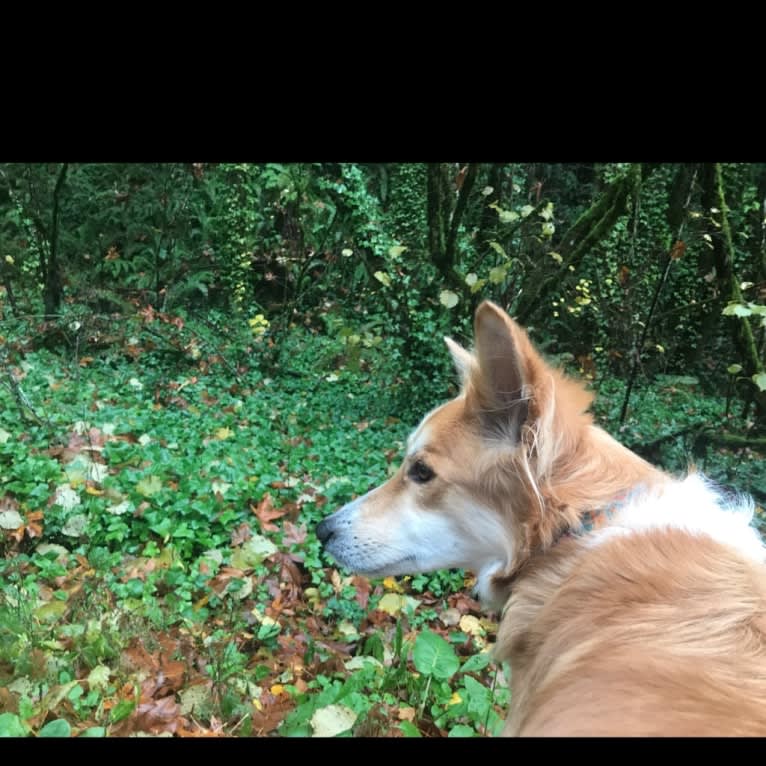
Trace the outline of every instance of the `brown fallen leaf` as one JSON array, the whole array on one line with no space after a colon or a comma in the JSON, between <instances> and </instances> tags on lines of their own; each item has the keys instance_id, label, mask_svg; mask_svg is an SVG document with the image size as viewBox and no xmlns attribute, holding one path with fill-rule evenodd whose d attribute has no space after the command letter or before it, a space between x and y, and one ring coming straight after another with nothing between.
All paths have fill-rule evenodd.
<instances>
[{"instance_id":1,"label":"brown fallen leaf","mask_svg":"<svg viewBox=\"0 0 766 766\"><path fill-rule=\"evenodd\" d=\"M351 578L351 583L355 589L355 599L362 609L366 610L371 590L371 584L368 578L356 575Z\"/></svg>"},{"instance_id":2,"label":"brown fallen leaf","mask_svg":"<svg viewBox=\"0 0 766 766\"><path fill-rule=\"evenodd\" d=\"M134 729L157 734L163 732L175 733L179 726L186 722L180 718L180 707L175 700L175 695L170 695L165 697L140 703L134 714Z\"/></svg>"},{"instance_id":3,"label":"brown fallen leaf","mask_svg":"<svg viewBox=\"0 0 766 766\"><path fill-rule=\"evenodd\" d=\"M231 533L231 542L232 546L238 546L252 538L252 530L247 522L243 522Z\"/></svg>"},{"instance_id":4,"label":"brown fallen leaf","mask_svg":"<svg viewBox=\"0 0 766 766\"><path fill-rule=\"evenodd\" d=\"M250 506L251 510L256 516L260 522L260 526L263 531L278 531L278 527L270 522L283 516L288 512L284 509L276 510L273 509L273 502L270 494L266 493L260 502L257 507Z\"/></svg>"},{"instance_id":5,"label":"brown fallen leaf","mask_svg":"<svg viewBox=\"0 0 766 766\"><path fill-rule=\"evenodd\" d=\"M254 736L262 736L276 730L281 722L294 707L295 703L289 696L280 694L276 697L268 691L264 690L259 700L260 710L255 705L252 713L253 731Z\"/></svg>"},{"instance_id":6,"label":"brown fallen leaf","mask_svg":"<svg viewBox=\"0 0 766 766\"><path fill-rule=\"evenodd\" d=\"M307 537L307 530L305 524L303 524L299 527L294 524L291 521L287 520L283 524L283 529L285 533L283 537L283 543L287 545L300 545L304 543Z\"/></svg>"}]
</instances>

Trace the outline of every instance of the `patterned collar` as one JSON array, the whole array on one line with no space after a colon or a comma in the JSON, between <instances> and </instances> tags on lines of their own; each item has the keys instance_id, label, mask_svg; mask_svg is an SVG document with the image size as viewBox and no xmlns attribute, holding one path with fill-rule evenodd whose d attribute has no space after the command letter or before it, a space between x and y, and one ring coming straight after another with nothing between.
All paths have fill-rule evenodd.
<instances>
[{"instance_id":1,"label":"patterned collar","mask_svg":"<svg viewBox=\"0 0 766 766\"><path fill-rule=\"evenodd\" d=\"M601 508L586 511L581 515L579 526L568 529L561 537L577 537L605 527L614 516L631 498L636 492L640 490L640 486L622 492L616 496L605 506Z\"/></svg>"},{"instance_id":2,"label":"patterned collar","mask_svg":"<svg viewBox=\"0 0 766 766\"><path fill-rule=\"evenodd\" d=\"M638 486L624 490L613 498L608 504L601 508L586 511L580 516L579 525L568 529L556 537L548 550L565 538L578 538L590 532L604 528L614 516L635 494L641 490L642 486ZM507 583L510 592L518 578L523 573L530 559L526 559L508 578ZM508 599L502 611L504 615L511 599ZM542 549L538 549L532 556L541 554Z\"/></svg>"}]
</instances>

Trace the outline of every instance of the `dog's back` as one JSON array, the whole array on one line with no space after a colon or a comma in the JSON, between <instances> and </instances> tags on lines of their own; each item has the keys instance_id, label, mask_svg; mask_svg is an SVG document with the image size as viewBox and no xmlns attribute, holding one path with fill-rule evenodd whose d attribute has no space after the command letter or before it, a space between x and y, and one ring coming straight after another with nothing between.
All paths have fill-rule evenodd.
<instances>
[{"instance_id":1,"label":"dog's back","mask_svg":"<svg viewBox=\"0 0 766 766\"><path fill-rule=\"evenodd\" d=\"M509 659L513 670L514 707L505 734L564 736L741 736L766 734L766 571L762 565L711 538L676 528L654 529L617 538L593 548L575 540L565 541L541 559L532 562L510 600L496 648L499 658Z\"/></svg>"}]
</instances>

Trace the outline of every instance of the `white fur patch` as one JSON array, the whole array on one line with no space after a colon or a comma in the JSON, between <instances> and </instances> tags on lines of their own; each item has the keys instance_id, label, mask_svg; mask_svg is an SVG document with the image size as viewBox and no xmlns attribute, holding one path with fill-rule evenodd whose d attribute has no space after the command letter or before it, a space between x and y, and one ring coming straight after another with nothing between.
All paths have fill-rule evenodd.
<instances>
[{"instance_id":1,"label":"white fur patch","mask_svg":"<svg viewBox=\"0 0 766 766\"><path fill-rule=\"evenodd\" d=\"M711 484L698 474L692 474L683 480L672 482L665 486L635 493L615 514L608 526L587 536L586 544L590 546L602 544L617 535L636 533L651 529L678 528L696 535L707 535L715 540L736 550L742 555L759 563L766 561L766 547L758 532L752 525L754 508L752 499L740 496L728 502Z\"/></svg>"},{"instance_id":2,"label":"white fur patch","mask_svg":"<svg viewBox=\"0 0 766 766\"><path fill-rule=\"evenodd\" d=\"M430 429L425 419L410 436L408 440L407 451L407 455L411 456L422 450L429 443L430 433Z\"/></svg>"}]
</instances>

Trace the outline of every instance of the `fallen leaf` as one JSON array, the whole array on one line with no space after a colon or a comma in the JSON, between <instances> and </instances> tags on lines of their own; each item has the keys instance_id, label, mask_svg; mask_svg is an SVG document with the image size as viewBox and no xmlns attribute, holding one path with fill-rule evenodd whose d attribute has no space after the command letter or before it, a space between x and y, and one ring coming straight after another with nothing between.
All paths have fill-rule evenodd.
<instances>
[{"instance_id":1,"label":"fallen leaf","mask_svg":"<svg viewBox=\"0 0 766 766\"><path fill-rule=\"evenodd\" d=\"M377 606L377 609L385 612L392 616L396 616L406 608L409 607L415 608L420 604L419 600L408 596L392 593L387 593L382 597Z\"/></svg>"},{"instance_id":2,"label":"fallen leaf","mask_svg":"<svg viewBox=\"0 0 766 766\"><path fill-rule=\"evenodd\" d=\"M68 510L80 504L81 500L79 494L69 486L69 484L58 485L56 489L53 502L66 510Z\"/></svg>"},{"instance_id":3,"label":"fallen leaf","mask_svg":"<svg viewBox=\"0 0 766 766\"><path fill-rule=\"evenodd\" d=\"M89 674L87 679L90 689L103 690L108 686L111 673L110 669L104 665L97 665Z\"/></svg>"},{"instance_id":4,"label":"fallen leaf","mask_svg":"<svg viewBox=\"0 0 766 766\"><path fill-rule=\"evenodd\" d=\"M447 627L450 627L459 624L461 617L461 612L456 608L452 607L447 609L440 613L439 618Z\"/></svg>"},{"instance_id":5,"label":"fallen leaf","mask_svg":"<svg viewBox=\"0 0 766 766\"><path fill-rule=\"evenodd\" d=\"M352 710L345 706L336 704L332 704L316 710L311 719L311 723L314 737L333 737L350 729L356 720L357 714Z\"/></svg>"},{"instance_id":6,"label":"fallen leaf","mask_svg":"<svg viewBox=\"0 0 766 766\"><path fill-rule=\"evenodd\" d=\"M383 585L386 590L391 591L397 593L402 593L405 591L399 584L393 576L389 576L383 579Z\"/></svg>"},{"instance_id":7,"label":"fallen leaf","mask_svg":"<svg viewBox=\"0 0 766 766\"><path fill-rule=\"evenodd\" d=\"M212 682L204 682L206 683L192 685L183 690L179 693L180 701L180 714L184 716L195 713L199 716L199 711L210 702Z\"/></svg>"},{"instance_id":8,"label":"fallen leaf","mask_svg":"<svg viewBox=\"0 0 766 766\"><path fill-rule=\"evenodd\" d=\"M280 530L277 526L271 523L272 520L282 517L287 513L287 509L274 510L272 505L273 501L269 493L266 493L256 508L251 505L251 510L259 520L261 528L265 531L276 531Z\"/></svg>"},{"instance_id":9,"label":"fallen leaf","mask_svg":"<svg viewBox=\"0 0 766 766\"><path fill-rule=\"evenodd\" d=\"M460 630L473 636L479 636L483 635L485 631L482 627L478 618L472 615L464 615L459 622Z\"/></svg>"},{"instance_id":10,"label":"fallen leaf","mask_svg":"<svg viewBox=\"0 0 766 766\"><path fill-rule=\"evenodd\" d=\"M135 715L135 729L156 734L163 732L175 732L179 725L180 707L175 700L175 695L170 695L159 699L146 701L138 705Z\"/></svg>"},{"instance_id":11,"label":"fallen leaf","mask_svg":"<svg viewBox=\"0 0 766 766\"><path fill-rule=\"evenodd\" d=\"M153 475L151 475L138 481L136 485L136 491L146 497L149 497L154 495L161 491L162 487L162 482L160 478Z\"/></svg>"},{"instance_id":12,"label":"fallen leaf","mask_svg":"<svg viewBox=\"0 0 766 766\"><path fill-rule=\"evenodd\" d=\"M239 548L234 552L231 558L231 566L240 570L251 569L255 567L263 561L266 557L276 553L278 549L271 541L264 537L258 534L254 535Z\"/></svg>"},{"instance_id":13,"label":"fallen leaf","mask_svg":"<svg viewBox=\"0 0 766 766\"><path fill-rule=\"evenodd\" d=\"M382 668L383 666L381 662L374 657L365 655L358 655L345 662L344 661L344 666L347 670L351 671L363 669L366 665L373 665Z\"/></svg>"},{"instance_id":14,"label":"fallen leaf","mask_svg":"<svg viewBox=\"0 0 766 766\"><path fill-rule=\"evenodd\" d=\"M40 621L49 623L54 622L60 618L67 610L67 605L66 601L54 600L41 606L34 610L34 614Z\"/></svg>"},{"instance_id":15,"label":"fallen leaf","mask_svg":"<svg viewBox=\"0 0 766 766\"><path fill-rule=\"evenodd\" d=\"M245 522L243 522L231 533L231 542L232 546L238 546L250 539L253 533L249 525Z\"/></svg>"},{"instance_id":16,"label":"fallen leaf","mask_svg":"<svg viewBox=\"0 0 766 766\"><path fill-rule=\"evenodd\" d=\"M82 536L87 525L87 517L83 514L74 514L68 518L61 530L63 534L72 537L78 537Z\"/></svg>"},{"instance_id":17,"label":"fallen leaf","mask_svg":"<svg viewBox=\"0 0 766 766\"><path fill-rule=\"evenodd\" d=\"M357 602L362 609L366 610L372 586L370 582L367 578L356 575L351 578L351 583L355 589L355 598Z\"/></svg>"},{"instance_id":18,"label":"fallen leaf","mask_svg":"<svg viewBox=\"0 0 766 766\"><path fill-rule=\"evenodd\" d=\"M0 529L16 529L23 525L24 521L18 511L14 510L7 510L3 511L0 511Z\"/></svg>"},{"instance_id":19,"label":"fallen leaf","mask_svg":"<svg viewBox=\"0 0 766 766\"><path fill-rule=\"evenodd\" d=\"M288 520L283 521L283 529L284 533L283 538L283 544L288 545L300 545L304 543L307 537L307 529L304 523L299 527Z\"/></svg>"}]
</instances>

